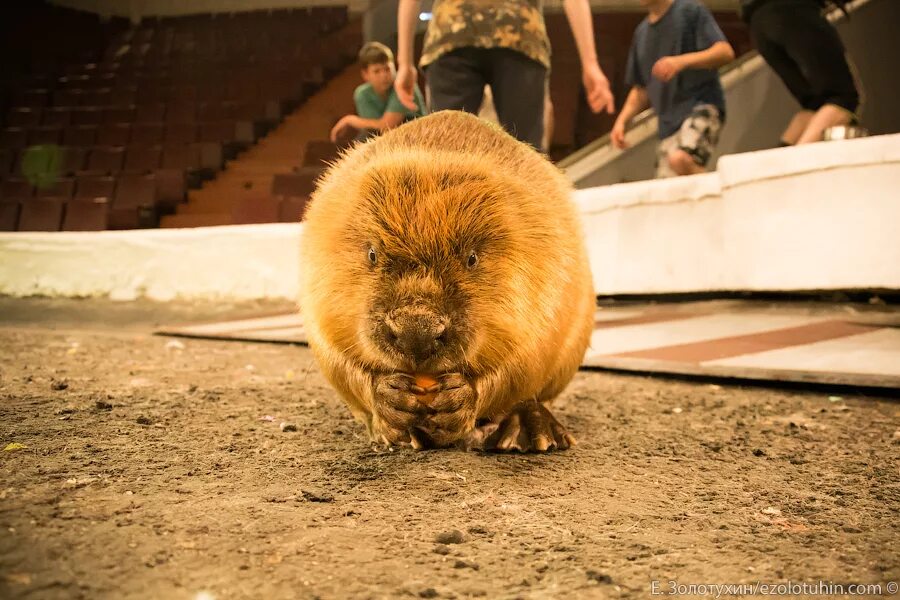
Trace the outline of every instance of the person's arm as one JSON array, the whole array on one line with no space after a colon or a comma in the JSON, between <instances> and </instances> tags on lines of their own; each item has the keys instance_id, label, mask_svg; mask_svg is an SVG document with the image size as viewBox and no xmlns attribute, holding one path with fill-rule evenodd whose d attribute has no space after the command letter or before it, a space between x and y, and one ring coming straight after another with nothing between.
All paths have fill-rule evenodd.
<instances>
[{"instance_id":1,"label":"person's arm","mask_svg":"<svg viewBox=\"0 0 900 600\"><path fill-rule=\"evenodd\" d=\"M735 55L732 46L726 41L717 41L705 50L673 56L662 57L655 63L652 69L652 75L664 82L668 82L684 69L716 69L734 60Z\"/></svg>"},{"instance_id":2,"label":"person's arm","mask_svg":"<svg viewBox=\"0 0 900 600\"><path fill-rule=\"evenodd\" d=\"M417 72L415 66L413 45L414 47L415 30L418 18L420 4L419 0L400 0L398 7L397 27L398 31L397 75L394 82L394 88L401 103L410 110L416 110L414 91L417 81Z\"/></svg>"},{"instance_id":3,"label":"person's arm","mask_svg":"<svg viewBox=\"0 0 900 600\"><path fill-rule=\"evenodd\" d=\"M352 125L358 129L376 129L380 131L384 131L396 127L402 123L404 119L404 114L397 112L385 112L380 119L368 119L356 116L356 122Z\"/></svg>"},{"instance_id":4,"label":"person's arm","mask_svg":"<svg viewBox=\"0 0 900 600\"><path fill-rule=\"evenodd\" d=\"M336 123L331 132L330 139L334 142L340 137L346 128L351 127L358 130L367 129L383 131L396 127L402 123L404 119L404 114L395 112L385 112L380 119L363 118L357 115L349 114L343 117Z\"/></svg>"},{"instance_id":5,"label":"person's arm","mask_svg":"<svg viewBox=\"0 0 900 600\"><path fill-rule=\"evenodd\" d=\"M718 41L705 50L686 54L679 56L687 69L717 69L734 60L735 54L731 45L726 41Z\"/></svg>"},{"instance_id":6,"label":"person's arm","mask_svg":"<svg viewBox=\"0 0 900 600\"><path fill-rule=\"evenodd\" d=\"M564 9L577 46L582 68L582 77L586 92L588 103L592 111L596 113L605 110L612 115L614 111L614 98L609 86L609 82L599 65L594 38L592 14L588 0L564 0Z\"/></svg>"},{"instance_id":7,"label":"person's arm","mask_svg":"<svg viewBox=\"0 0 900 600\"><path fill-rule=\"evenodd\" d=\"M633 85L610 133L610 137L613 144L618 148L623 149L627 147L625 140L625 128L628 122L635 116L649 106L649 99L645 88Z\"/></svg>"}]
</instances>

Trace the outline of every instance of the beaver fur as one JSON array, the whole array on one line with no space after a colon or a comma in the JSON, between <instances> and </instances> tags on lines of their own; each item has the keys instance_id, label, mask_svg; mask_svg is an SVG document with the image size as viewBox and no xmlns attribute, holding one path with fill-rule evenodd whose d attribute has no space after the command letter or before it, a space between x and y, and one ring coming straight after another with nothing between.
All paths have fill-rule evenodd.
<instances>
[{"instance_id":1,"label":"beaver fur","mask_svg":"<svg viewBox=\"0 0 900 600\"><path fill-rule=\"evenodd\" d=\"M322 370L375 440L390 444L411 444L416 448L458 445L499 450L540 451L568 447L574 440L545 407L569 383L584 356L593 327L595 299L582 230L567 179L540 154L493 125L463 112L445 111L412 121L349 150L326 171L311 199L302 233L300 306L311 347ZM427 391L416 385L416 374L427 374L439 383Z\"/></svg>"}]
</instances>

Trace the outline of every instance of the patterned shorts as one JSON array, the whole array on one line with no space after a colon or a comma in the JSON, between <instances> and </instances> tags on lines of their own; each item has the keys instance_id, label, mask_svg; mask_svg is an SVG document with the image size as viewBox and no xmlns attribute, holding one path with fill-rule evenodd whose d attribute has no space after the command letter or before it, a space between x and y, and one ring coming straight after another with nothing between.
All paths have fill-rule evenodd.
<instances>
[{"instance_id":1,"label":"patterned shorts","mask_svg":"<svg viewBox=\"0 0 900 600\"><path fill-rule=\"evenodd\" d=\"M721 127L720 111L716 106L709 104L696 105L691 113L684 121L679 130L670 136L660 141L657 150L656 173L657 178L672 177L677 176L668 163L667 156L672 149L680 149L688 153L699 166L706 166L718 140Z\"/></svg>"}]
</instances>

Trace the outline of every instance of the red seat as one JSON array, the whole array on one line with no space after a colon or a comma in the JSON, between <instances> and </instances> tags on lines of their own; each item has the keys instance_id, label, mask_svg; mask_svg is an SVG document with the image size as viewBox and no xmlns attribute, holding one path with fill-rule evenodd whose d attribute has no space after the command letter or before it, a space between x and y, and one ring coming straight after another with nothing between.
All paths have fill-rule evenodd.
<instances>
[{"instance_id":1,"label":"red seat","mask_svg":"<svg viewBox=\"0 0 900 600\"><path fill-rule=\"evenodd\" d=\"M82 198L98 198L102 197L112 199L115 191L116 181L114 177L108 176L80 176L77 180L75 193L75 197Z\"/></svg>"},{"instance_id":2,"label":"red seat","mask_svg":"<svg viewBox=\"0 0 900 600\"><path fill-rule=\"evenodd\" d=\"M224 158L221 144L208 142L199 144L200 150L200 159L201 167L216 170L222 168Z\"/></svg>"},{"instance_id":3,"label":"red seat","mask_svg":"<svg viewBox=\"0 0 900 600\"><path fill-rule=\"evenodd\" d=\"M42 112L40 108L18 107L10 110L7 116L7 125L11 127L18 127L27 128L36 127L41 124Z\"/></svg>"},{"instance_id":4,"label":"red seat","mask_svg":"<svg viewBox=\"0 0 900 600\"><path fill-rule=\"evenodd\" d=\"M118 208L111 207L108 211L108 229L115 230L146 228L158 227L158 222L155 209L152 207L140 207Z\"/></svg>"},{"instance_id":5,"label":"red seat","mask_svg":"<svg viewBox=\"0 0 900 600\"><path fill-rule=\"evenodd\" d=\"M63 143L67 146L86 147L93 146L96 142L98 128L94 125L83 125L81 126L71 126L66 128L63 135Z\"/></svg>"},{"instance_id":6,"label":"red seat","mask_svg":"<svg viewBox=\"0 0 900 600\"><path fill-rule=\"evenodd\" d=\"M50 103L50 92L46 89L40 89L35 88L24 90L18 94L15 100L15 104L22 106L35 107L47 107Z\"/></svg>"},{"instance_id":7,"label":"red seat","mask_svg":"<svg viewBox=\"0 0 900 600\"><path fill-rule=\"evenodd\" d=\"M63 147L63 164L61 172L65 175L72 175L84 169L86 164L88 150L85 148L71 147Z\"/></svg>"},{"instance_id":8,"label":"red seat","mask_svg":"<svg viewBox=\"0 0 900 600\"><path fill-rule=\"evenodd\" d=\"M192 103L195 104L199 96L198 87L194 85L180 83L176 83L165 91L169 104L169 111L173 110L173 105L181 105L186 106ZM193 73L195 79L202 75L198 72L200 68L188 66Z\"/></svg>"},{"instance_id":9,"label":"red seat","mask_svg":"<svg viewBox=\"0 0 900 600\"><path fill-rule=\"evenodd\" d=\"M198 141L205 142L226 143L237 139L236 135L235 122L230 120L226 121L221 121L201 123L199 128Z\"/></svg>"},{"instance_id":10,"label":"red seat","mask_svg":"<svg viewBox=\"0 0 900 600\"><path fill-rule=\"evenodd\" d=\"M200 144L180 144L166 145L163 149L161 167L169 169L192 170L199 168L201 164L200 159Z\"/></svg>"},{"instance_id":11,"label":"red seat","mask_svg":"<svg viewBox=\"0 0 900 600\"><path fill-rule=\"evenodd\" d=\"M160 123L135 123L131 129L131 142L137 144L161 144L164 138L164 126Z\"/></svg>"},{"instance_id":12,"label":"red seat","mask_svg":"<svg viewBox=\"0 0 900 600\"><path fill-rule=\"evenodd\" d=\"M234 112L235 104L230 102L203 102L198 106L197 113L200 120L207 121L224 120L236 118Z\"/></svg>"},{"instance_id":13,"label":"red seat","mask_svg":"<svg viewBox=\"0 0 900 600\"><path fill-rule=\"evenodd\" d=\"M18 223L20 209L21 203L14 199L0 199L0 231L16 231Z\"/></svg>"},{"instance_id":14,"label":"red seat","mask_svg":"<svg viewBox=\"0 0 900 600\"><path fill-rule=\"evenodd\" d=\"M126 150L126 157L124 167L124 171L135 172L152 172L160 167L162 150L160 146L153 146L131 145Z\"/></svg>"},{"instance_id":15,"label":"red seat","mask_svg":"<svg viewBox=\"0 0 900 600\"><path fill-rule=\"evenodd\" d=\"M97 134L97 144L107 146L124 146L128 144L131 138L131 134L132 126L128 123L120 123L116 124L108 124L99 126Z\"/></svg>"},{"instance_id":16,"label":"red seat","mask_svg":"<svg viewBox=\"0 0 900 600\"><path fill-rule=\"evenodd\" d=\"M74 107L81 104L81 96L83 91L79 89L60 89L53 92L53 103L55 106Z\"/></svg>"},{"instance_id":17,"label":"red seat","mask_svg":"<svg viewBox=\"0 0 900 600\"><path fill-rule=\"evenodd\" d=\"M134 104L137 98L136 88L130 87L121 87L112 89L109 98L111 103L119 105L129 105Z\"/></svg>"},{"instance_id":18,"label":"red seat","mask_svg":"<svg viewBox=\"0 0 900 600\"><path fill-rule=\"evenodd\" d=\"M66 204L65 216L62 225L62 231L99 231L106 230L109 225L109 204L107 198L96 198L94 199L73 199Z\"/></svg>"},{"instance_id":19,"label":"red seat","mask_svg":"<svg viewBox=\"0 0 900 600\"><path fill-rule=\"evenodd\" d=\"M152 174L148 175L142 174L122 174L118 180L115 196L112 205L113 209L128 209L155 205L157 201L157 195L156 176Z\"/></svg>"},{"instance_id":20,"label":"red seat","mask_svg":"<svg viewBox=\"0 0 900 600\"><path fill-rule=\"evenodd\" d=\"M166 122L171 124L178 123L194 123L197 115L196 106L193 102L181 102L179 103L168 103L166 111Z\"/></svg>"},{"instance_id":21,"label":"red seat","mask_svg":"<svg viewBox=\"0 0 900 600\"><path fill-rule=\"evenodd\" d=\"M184 202L185 198L185 171L181 169L164 169L156 170L157 192L157 200L160 205L172 207Z\"/></svg>"},{"instance_id":22,"label":"red seat","mask_svg":"<svg viewBox=\"0 0 900 600\"><path fill-rule=\"evenodd\" d=\"M90 79L87 75L80 73L71 73L63 77L59 78L58 83L59 88L63 90L73 90L82 93L88 86Z\"/></svg>"},{"instance_id":23,"label":"red seat","mask_svg":"<svg viewBox=\"0 0 900 600\"><path fill-rule=\"evenodd\" d=\"M61 200L54 198L34 198L22 203L18 224L18 231L60 231L65 203Z\"/></svg>"},{"instance_id":24,"label":"red seat","mask_svg":"<svg viewBox=\"0 0 900 600\"><path fill-rule=\"evenodd\" d=\"M71 109L68 107L50 107L43 109L43 115L42 113L43 124L62 127L68 127L71 123Z\"/></svg>"},{"instance_id":25,"label":"red seat","mask_svg":"<svg viewBox=\"0 0 900 600\"><path fill-rule=\"evenodd\" d=\"M0 177L5 178L14 172L13 168L15 164L15 151L11 149L0 149Z\"/></svg>"},{"instance_id":26,"label":"red seat","mask_svg":"<svg viewBox=\"0 0 900 600\"><path fill-rule=\"evenodd\" d=\"M73 125L100 125L103 121L103 109L96 107L87 107L82 106L72 109L71 115Z\"/></svg>"},{"instance_id":27,"label":"red seat","mask_svg":"<svg viewBox=\"0 0 900 600\"><path fill-rule=\"evenodd\" d=\"M151 87L147 89L141 89L137 91L136 96L142 102L154 103L159 102L166 102L168 94L165 89Z\"/></svg>"},{"instance_id":28,"label":"red seat","mask_svg":"<svg viewBox=\"0 0 900 600\"><path fill-rule=\"evenodd\" d=\"M170 123L166 126L165 135L165 140L166 144L181 143L189 143L197 141L197 128L195 124L191 123Z\"/></svg>"},{"instance_id":29,"label":"red seat","mask_svg":"<svg viewBox=\"0 0 900 600\"><path fill-rule=\"evenodd\" d=\"M28 139L28 145L30 146L34 145L59 144L61 140L61 128L54 126L41 126L29 130Z\"/></svg>"},{"instance_id":30,"label":"red seat","mask_svg":"<svg viewBox=\"0 0 900 600\"><path fill-rule=\"evenodd\" d=\"M102 173L115 173L122 170L124 162L124 148L118 147L95 147L90 151L88 159L87 170Z\"/></svg>"},{"instance_id":31,"label":"red seat","mask_svg":"<svg viewBox=\"0 0 900 600\"><path fill-rule=\"evenodd\" d=\"M58 197L69 198L74 195L75 183L74 179L67 177L57 178L53 185L42 188L37 186L35 194L39 197Z\"/></svg>"},{"instance_id":32,"label":"red seat","mask_svg":"<svg viewBox=\"0 0 900 600\"><path fill-rule=\"evenodd\" d=\"M136 123L159 123L165 120L166 107L164 103L152 103L138 104L136 109L135 120Z\"/></svg>"},{"instance_id":33,"label":"red seat","mask_svg":"<svg viewBox=\"0 0 900 600\"><path fill-rule=\"evenodd\" d=\"M30 182L24 179L8 179L0 183L0 198L29 198L34 196L34 188Z\"/></svg>"},{"instance_id":34,"label":"red seat","mask_svg":"<svg viewBox=\"0 0 900 600\"><path fill-rule=\"evenodd\" d=\"M27 146L28 137L26 129L21 128L5 128L0 135L0 147L7 148L22 148Z\"/></svg>"},{"instance_id":35,"label":"red seat","mask_svg":"<svg viewBox=\"0 0 900 600\"><path fill-rule=\"evenodd\" d=\"M104 110L104 123L111 124L132 123L135 119L136 110L134 106L110 106Z\"/></svg>"},{"instance_id":36,"label":"red seat","mask_svg":"<svg viewBox=\"0 0 900 600\"><path fill-rule=\"evenodd\" d=\"M97 89L85 89L80 98L80 104L83 106L106 106L111 104L111 91L108 89L99 88Z\"/></svg>"}]
</instances>

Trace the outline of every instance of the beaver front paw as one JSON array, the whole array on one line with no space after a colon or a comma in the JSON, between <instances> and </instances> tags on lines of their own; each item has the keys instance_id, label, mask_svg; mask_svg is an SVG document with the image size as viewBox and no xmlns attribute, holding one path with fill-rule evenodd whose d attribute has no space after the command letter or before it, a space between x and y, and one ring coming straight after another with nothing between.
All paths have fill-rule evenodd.
<instances>
[{"instance_id":1,"label":"beaver front paw","mask_svg":"<svg viewBox=\"0 0 900 600\"><path fill-rule=\"evenodd\" d=\"M417 449L444 447L451 445L474 427L475 391L466 379L459 373L447 373L437 377L437 384L427 391L419 387L413 376L402 373L393 373L382 376L376 383L373 428L376 438L389 444L410 444Z\"/></svg>"},{"instance_id":2,"label":"beaver front paw","mask_svg":"<svg viewBox=\"0 0 900 600\"><path fill-rule=\"evenodd\" d=\"M408 432L414 423L420 420L432 410L425 404L420 402L420 398L414 391L415 387L415 381L413 377L404 373L392 373L381 376L375 383L375 402L373 420L373 435L377 441L390 445L410 444L412 440Z\"/></svg>"},{"instance_id":3,"label":"beaver front paw","mask_svg":"<svg viewBox=\"0 0 900 600\"><path fill-rule=\"evenodd\" d=\"M575 438L561 425L544 405L534 400L527 400L516 405L499 423L490 421L479 425L469 433L462 445L467 449L507 452L546 452L552 450L564 450L576 444Z\"/></svg>"}]
</instances>

